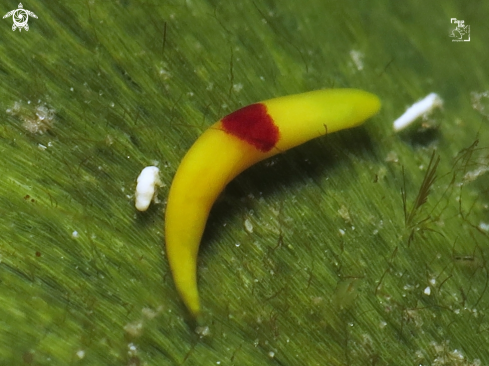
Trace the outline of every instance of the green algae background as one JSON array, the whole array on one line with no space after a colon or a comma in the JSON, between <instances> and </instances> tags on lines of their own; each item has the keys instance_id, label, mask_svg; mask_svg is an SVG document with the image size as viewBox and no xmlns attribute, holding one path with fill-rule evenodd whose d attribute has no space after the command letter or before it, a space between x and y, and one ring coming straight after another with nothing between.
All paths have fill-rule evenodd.
<instances>
[{"instance_id":1,"label":"green algae background","mask_svg":"<svg viewBox=\"0 0 489 366\"><path fill-rule=\"evenodd\" d=\"M489 97L488 2L434 1L248 1L87 1L30 1L22 4L39 18L29 18L29 31L12 31L12 17L0 21L0 365L489 365L489 184ZM354 87L377 93L384 103L381 112L361 127L320 138L252 167L229 185L213 209L199 254L199 288L204 311L202 324L192 322L174 289L164 251L164 211L169 185L183 155L207 126L238 107L271 97L331 87ZM158 164L164 186L158 192L159 201L143 214L135 211L133 199L136 177L144 166ZM409 105L431 92L437 92L446 103L429 118L397 135L392 130L392 123ZM463 19L471 28L471 42L452 42L450 18ZM1 15L17 8L18 3L2 1Z\"/></svg>"}]
</instances>

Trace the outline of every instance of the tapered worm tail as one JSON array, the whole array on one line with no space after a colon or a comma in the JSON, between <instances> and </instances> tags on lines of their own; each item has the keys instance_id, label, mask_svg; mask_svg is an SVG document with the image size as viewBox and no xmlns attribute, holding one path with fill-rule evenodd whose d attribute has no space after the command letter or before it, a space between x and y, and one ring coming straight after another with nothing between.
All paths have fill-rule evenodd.
<instances>
[{"instance_id":1,"label":"tapered worm tail","mask_svg":"<svg viewBox=\"0 0 489 366\"><path fill-rule=\"evenodd\" d=\"M165 227L167 257L177 290L192 315L196 317L201 313L196 278L196 265L199 246L210 210L217 197L231 180L253 164L317 137L340 130L355 127L378 112L380 108L380 100L374 95L360 90L350 89L329 89L276 98L244 107L228 115L213 125L200 136L184 157L176 173L170 191L166 210Z\"/></svg>"}]
</instances>

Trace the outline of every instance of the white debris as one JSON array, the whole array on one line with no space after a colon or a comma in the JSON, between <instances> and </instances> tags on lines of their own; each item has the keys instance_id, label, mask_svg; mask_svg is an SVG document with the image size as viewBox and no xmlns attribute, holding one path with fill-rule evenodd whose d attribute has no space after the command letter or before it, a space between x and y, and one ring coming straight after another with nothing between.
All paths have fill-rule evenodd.
<instances>
[{"instance_id":1,"label":"white debris","mask_svg":"<svg viewBox=\"0 0 489 366\"><path fill-rule=\"evenodd\" d=\"M464 181L469 182L473 181L483 174L489 171L489 166L482 166L477 169L472 171L467 172L464 177Z\"/></svg>"},{"instance_id":2,"label":"white debris","mask_svg":"<svg viewBox=\"0 0 489 366\"><path fill-rule=\"evenodd\" d=\"M196 327L195 331L200 337L201 338L209 336L211 334L210 329L208 326L199 326L197 327Z\"/></svg>"},{"instance_id":3,"label":"white debris","mask_svg":"<svg viewBox=\"0 0 489 366\"><path fill-rule=\"evenodd\" d=\"M157 187L164 186L159 177L159 168L155 166L148 166L143 169L137 179L137 185L135 195L135 206L137 210L142 211L146 211L148 208L152 200L154 199Z\"/></svg>"},{"instance_id":4,"label":"white debris","mask_svg":"<svg viewBox=\"0 0 489 366\"><path fill-rule=\"evenodd\" d=\"M239 93L243 88L243 84L239 83L235 84L233 86L233 91L237 93Z\"/></svg>"},{"instance_id":5,"label":"white debris","mask_svg":"<svg viewBox=\"0 0 489 366\"><path fill-rule=\"evenodd\" d=\"M42 134L51 129L53 126L55 118L56 110L48 107L45 102L38 100L38 103L36 107L31 106L31 101L27 102L28 106L26 106L20 101L16 101L12 107L7 109L6 112L11 115L18 117L22 120L22 127L27 131L33 134ZM39 144L39 148L42 150L44 146Z\"/></svg>"},{"instance_id":6,"label":"white debris","mask_svg":"<svg viewBox=\"0 0 489 366\"><path fill-rule=\"evenodd\" d=\"M397 163L399 162L399 158L397 153L396 152L391 150L387 155L385 159L386 162L390 162Z\"/></svg>"},{"instance_id":7,"label":"white debris","mask_svg":"<svg viewBox=\"0 0 489 366\"><path fill-rule=\"evenodd\" d=\"M350 56L357 70L359 71L363 70L364 66L363 61L364 55L361 51L355 50L351 50L350 52Z\"/></svg>"},{"instance_id":8,"label":"white debris","mask_svg":"<svg viewBox=\"0 0 489 366\"><path fill-rule=\"evenodd\" d=\"M484 231L489 232L489 225L488 223L480 222L479 227L480 229Z\"/></svg>"},{"instance_id":9,"label":"white debris","mask_svg":"<svg viewBox=\"0 0 489 366\"><path fill-rule=\"evenodd\" d=\"M252 232L253 234L253 229L254 229L253 225L250 219L248 217L244 222L244 226L246 231L251 234Z\"/></svg>"},{"instance_id":10,"label":"white debris","mask_svg":"<svg viewBox=\"0 0 489 366\"><path fill-rule=\"evenodd\" d=\"M138 350L137 346L133 343L129 343L128 346L128 355L131 356L136 356L138 354Z\"/></svg>"},{"instance_id":11,"label":"white debris","mask_svg":"<svg viewBox=\"0 0 489 366\"><path fill-rule=\"evenodd\" d=\"M163 308L164 307L160 306L155 310L146 307L141 310L143 317L150 320L155 318L163 309Z\"/></svg>"},{"instance_id":12,"label":"white debris","mask_svg":"<svg viewBox=\"0 0 489 366\"><path fill-rule=\"evenodd\" d=\"M394 131L398 132L408 126L418 118L424 115L431 113L434 109L438 107L442 107L444 101L435 93L430 93L429 95L413 104L413 105L406 110L404 114L394 121L393 125Z\"/></svg>"},{"instance_id":13,"label":"white debris","mask_svg":"<svg viewBox=\"0 0 489 366\"><path fill-rule=\"evenodd\" d=\"M339 215L345 222L346 223L351 223L352 221L349 212L348 207L344 205L341 205L340 209L337 211Z\"/></svg>"},{"instance_id":14,"label":"white debris","mask_svg":"<svg viewBox=\"0 0 489 366\"><path fill-rule=\"evenodd\" d=\"M142 320L138 320L127 324L123 327L124 331L129 335L133 337L138 337L142 335L143 331L144 325Z\"/></svg>"},{"instance_id":15,"label":"white debris","mask_svg":"<svg viewBox=\"0 0 489 366\"><path fill-rule=\"evenodd\" d=\"M471 99L473 108L479 112L483 115L489 118L489 91L485 91L480 93L475 92L471 92Z\"/></svg>"},{"instance_id":16,"label":"white debris","mask_svg":"<svg viewBox=\"0 0 489 366\"><path fill-rule=\"evenodd\" d=\"M429 296L431 294L431 290L430 286L429 286L425 288L423 292L424 292L424 294Z\"/></svg>"}]
</instances>

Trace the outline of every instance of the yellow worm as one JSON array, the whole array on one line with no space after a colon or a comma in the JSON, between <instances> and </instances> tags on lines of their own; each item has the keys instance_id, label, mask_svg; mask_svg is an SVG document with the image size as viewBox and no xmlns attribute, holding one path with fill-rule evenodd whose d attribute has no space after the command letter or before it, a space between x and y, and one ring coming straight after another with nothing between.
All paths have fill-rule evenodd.
<instances>
[{"instance_id":1,"label":"yellow worm","mask_svg":"<svg viewBox=\"0 0 489 366\"><path fill-rule=\"evenodd\" d=\"M226 116L207 129L196 141L184 157L176 173L170 190L166 209L165 228L167 255L176 288L191 314L196 318L200 313L200 305L196 277L197 257L201 239L211 207L218 196L229 182L243 171L255 163L320 136L340 130L355 127L378 112L380 105L378 97L370 93L354 89L326 89L271 99L244 107Z\"/></svg>"}]
</instances>

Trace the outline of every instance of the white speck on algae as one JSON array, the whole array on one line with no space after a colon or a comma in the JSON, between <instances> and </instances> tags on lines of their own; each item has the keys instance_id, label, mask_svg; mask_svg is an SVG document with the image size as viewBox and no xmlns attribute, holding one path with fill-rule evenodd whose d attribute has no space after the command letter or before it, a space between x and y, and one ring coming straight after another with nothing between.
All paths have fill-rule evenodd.
<instances>
[{"instance_id":1,"label":"white speck on algae","mask_svg":"<svg viewBox=\"0 0 489 366\"><path fill-rule=\"evenodd\" d=\"M479 92L471 92L471 97L472 107L484 116L489 118L489 91Z\"/></svg>"},{"instance_id":2,"label":"white speck on algae","mask_svg":"<svg viewBox=\"0 0 489 366\"><path fill-rule=\"evenodd\" d=\"M249 218L246 218L244 222L244 226L246 231L251 234L252 232L253 234L253 229L254 229L253 225Z\"/></svg>"},{"instance_id":3,"label":"white speck on algae","mask_svg":"<svg viewBox=\"0 0 489 366\"><path fill-rule=\"evenodd\" d=\"M364 66L363 61L364 58L364 54L360 51L356 50L351 50L349 53L355 67L358 71L359 71L363 70Z\"/></svg>"}]
</instances>

